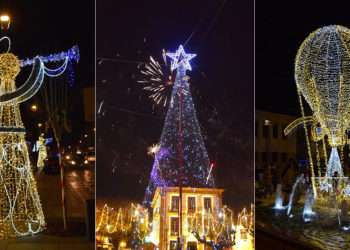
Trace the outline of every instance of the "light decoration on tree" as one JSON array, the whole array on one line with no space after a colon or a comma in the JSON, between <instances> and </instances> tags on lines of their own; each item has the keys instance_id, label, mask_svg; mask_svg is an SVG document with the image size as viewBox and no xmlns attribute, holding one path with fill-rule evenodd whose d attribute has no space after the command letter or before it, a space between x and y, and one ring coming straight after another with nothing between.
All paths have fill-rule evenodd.
<instances>
[{"instance_id":1,"label":"light decoration on tree","mask_svg":"<svg viewBox=\"0 0 350 250\"><path fill-rule=\"evenodd\" d=\"M0 158L0 238L4 238L36 234L44 229L45 225L44 215L37 190L36 183L33 177L25 136L25 129L21 117L19 108L19 104L29 99L38 92L43 82L45 75L52 77L60 75L64 72L66 61L72 59L67 59L69 53L63 58L63 54L58 55L54 55L45 61L50 63L53 58L54 62L65 61L62 65L57 68L51 69L45 66L43 58L38 56L25 63L17 58L14 54L10 53L10 39L6 37L1 39L0 41L8 40L8 47L5 53L0 54ZM33 65L32 71L27 81L17 89L15 79L23 66Z\"/></svg>"},{"instance_id":2,"label":"light decoration on tree","mask_svg":"<svg viewBox=\"0 0 350 250\"><path fill-rule=\"evenodd\" d=\"M342 26L336 25L330 25L318 29L310 34L303 42L298 51L295 62L295 77L299 103L301 108L302 118L284 131L287 135L295 125L303 124L305 133L314 195L317 196L315 180L315 174L307 125L311 123L313 139L315 142L322 140L323 145L324 156L327 156L324 140L327 138L329 144L332 148L332 156L327 167L326 177L331 178L336 171L339 177L343 175L339 157L337 152L337 147L343 147L347 142L347 130L350 124L350 53L350 30ZM313 112L311 117L305 116L302 98L303 96ZM318 156L316 161L320 161ZM318 153L318 147L316 143L317 149Z\"/></svg>"},{"instance_id":3,"label":"light decoration on tree","mask_svg":"<svg viewBox=\"0 0 350 250\"><path fill-rule=\"evenodd\" d=\"M246 250L254 249L253 224L254 219L252 209L249 213L245 207L234 219L233 211L226 206L218 211L203 211L201 215L197 215L190 220L192 224L191 226L192 232L199 243L208 246L212 249L219 250L233 248L235 249Z\"/></svg>"},{"instance_id":4,"label":"light decoration on tree","mask_svg":"<svg viewBox=\"0 0 350 250\"><path fill-rule=\"evenodd\" d=\"M129 207L115 209L105 204L102 209L97 209L97 216L96 220L97 224L96 231L97 239L97 243L103 245L106 238L115 238L121 242L127 242L131 245L133 245L133 249L137 249L137 246L139 246L146 242L145 241L147 235L150 231L150 224L148 216L148 210L140 205L131 203Z\"/></svg>"},{"instance_id":5,"label":"light decoration on tree","mask_svg":"<svg viewBox=\"0 0 350 250\"><path fill-rule=\"evenodd\" d=\"M225 206L217 211L207 210L203 209L201 213L196 213L188 216L185 229L192 234L199 244L204 244L214 248L211 249L221 249L233 247L239 250L249 250L254 249L254 223L253 206L249 211L245 208L240 211L235 218L233 210ZM132 204L125 208L114 209L105 204L102 208L97 208L97 215L96 220L97 224L96 231L97 239L97 244L103 245L106 239L115 239L120 242L125 242L131 246L136 233L138 240L138 247L153 241L150 231L152 225L148 217L148 210L137 204Z\"/></svg>"},{"instance_id":6,"label":"light decoration on tree","mask_svg":"<svg viewBox=\"0 0 350 250\"><path fill-rule=\"evenodd\" d=\"M191 70L190 60L196 56L195 54L187 54L184 50L183 46L180 45L178 49L175 53L166 53L172 59L171 70L177 70L174 85L172 91L170 103L167 112L164 125L159 144L159 149L154 161L149 184L146 190L145 203L149 205L156 186L179 186L179 184L189 187L214 187L214 180L212 174L209 175L210 167L210 161L205 147L191 94L188 80L189 78L186 74L186 70ZM181 166L178 165L181 160Z\"/></svg>"}]
</instances>

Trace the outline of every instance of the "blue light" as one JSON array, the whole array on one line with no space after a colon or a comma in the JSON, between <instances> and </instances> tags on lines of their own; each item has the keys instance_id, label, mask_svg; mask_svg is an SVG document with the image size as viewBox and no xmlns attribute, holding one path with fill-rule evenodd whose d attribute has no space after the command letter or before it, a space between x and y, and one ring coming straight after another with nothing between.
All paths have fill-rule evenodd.
<instances>
[{"instance_id":1,"label":"blue light","mask_svg":"<svg viewBox=\"0 0 350 250\"><path fill-rule=\"evenodd\" d=\"M65 60L70 61L74 61L79 62L80 58L80 55L78 46L74 46L66 52L62 52L55 54L51 54L47 56L39 56L39 57L43 63L56 62L64 61ZM20 60L20 63L21 67L29 66L34 64L35 58L31 58L33 59L28 59Z\"/></svg>"}]
</instances>

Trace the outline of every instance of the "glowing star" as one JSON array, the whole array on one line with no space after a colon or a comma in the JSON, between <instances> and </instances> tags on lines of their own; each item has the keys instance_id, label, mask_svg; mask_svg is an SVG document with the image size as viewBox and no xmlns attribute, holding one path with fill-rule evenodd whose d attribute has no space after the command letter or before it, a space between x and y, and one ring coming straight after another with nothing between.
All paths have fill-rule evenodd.
<instances>
[{"instance_id":1,"label":"glowing star","mask_svg":"<svg viewBox=\"0 0 350 250\"><path fill-rule=\"evenodd\" d=\"M172 59L171 65L171 69L172 71L176 69L181 66L186 70L192 70L191 66L189 62L192 59L197 55L195 54L187 54L184 49L182 45L180 45L178 49L175 53L166 53L166 55Z\"/></svg>"}]
</instances>

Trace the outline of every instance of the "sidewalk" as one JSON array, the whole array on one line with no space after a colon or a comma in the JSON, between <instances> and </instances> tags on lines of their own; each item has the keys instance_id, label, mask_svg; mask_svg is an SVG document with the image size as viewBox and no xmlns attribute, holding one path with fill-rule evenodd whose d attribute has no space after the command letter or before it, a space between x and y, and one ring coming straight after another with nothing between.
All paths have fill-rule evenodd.
<instances>
[{"instance_id":1,"label":"sidewalk","mask_svg":"<svg viewBox=\"0 0 350 250\"><path fill-rule=\"evenodd\" d=\"M41 234L30 237L0 241L0 249L3 250L94 250L94 243L88 241L82 237L70 237L54 236Z\"/></svg>"},{"instance_id":2,"label":"sidewalk","mask_svg":"<svg viewBox=\"0 0 350 250\"><path fill-rule=\"evenodd\" d=\"M93 250L95 243L87 239L85 223L86 213L86 208L85 203L87 199L94 198L94 172L88 169L76 170L67 170L65 174L66 186L67 213L68 219L68 230L63 233L63 228L61 203L60 179L59 175L48 175L42 174L36 179L39 194L42 204L47 225L45 230L37 235L14 239L0 240L0 250Z\"/></svg>"}]
</instances>

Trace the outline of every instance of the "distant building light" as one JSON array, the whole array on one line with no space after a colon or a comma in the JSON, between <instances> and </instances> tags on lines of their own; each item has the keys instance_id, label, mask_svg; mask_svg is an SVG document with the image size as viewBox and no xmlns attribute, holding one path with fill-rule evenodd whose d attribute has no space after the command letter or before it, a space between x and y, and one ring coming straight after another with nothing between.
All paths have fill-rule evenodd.
<instances>
[{"instance_id":1,"label":"distant building light","mask_svg":"<svg viewBox=\"0 0 350 250\"><path fill-rule=\"evenodd\" d=\"M96 160L95 156L90 156L86 159L91 162L92 162Z\"/></svg>"},{"instance_id":2,"label":"distant building light","mask_svg":"<svg viewBox=\"0 0 350 250\"><path fill-rule=\"evenodd\" d=\"M267 126L271 125L273 123L269 120L264 120L264 125Z\"/></svg>"}]
</instances>

